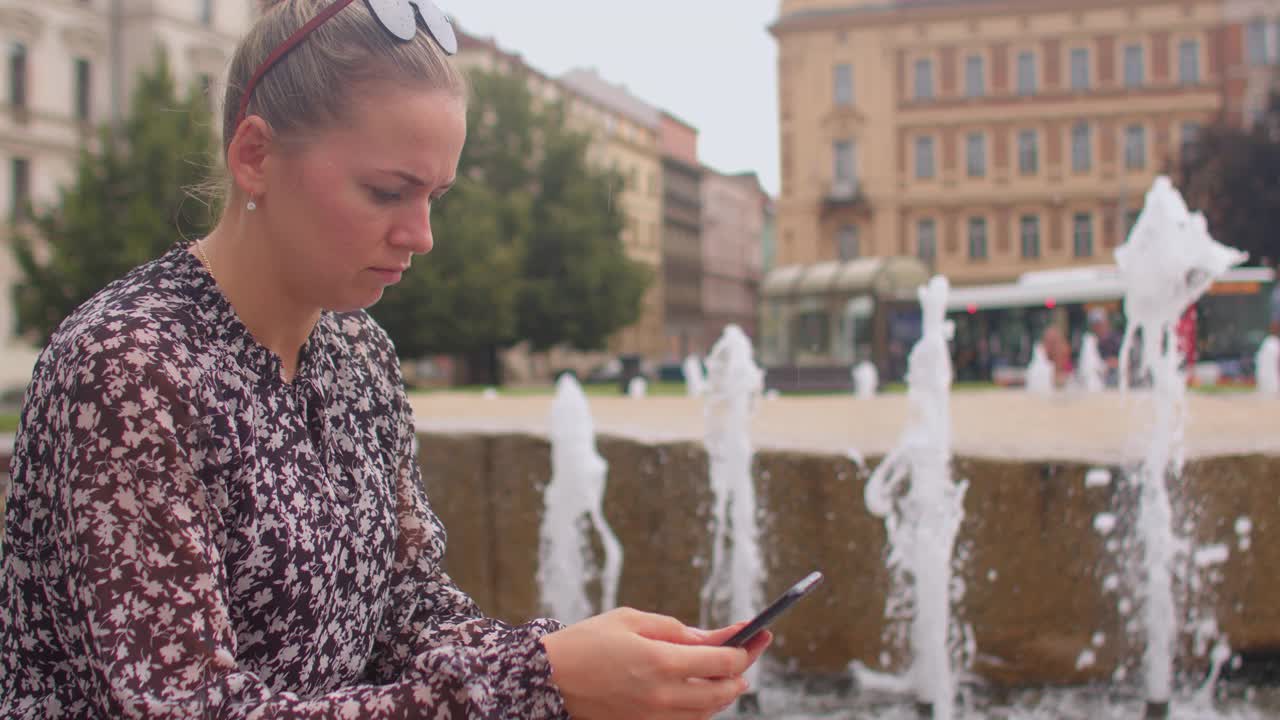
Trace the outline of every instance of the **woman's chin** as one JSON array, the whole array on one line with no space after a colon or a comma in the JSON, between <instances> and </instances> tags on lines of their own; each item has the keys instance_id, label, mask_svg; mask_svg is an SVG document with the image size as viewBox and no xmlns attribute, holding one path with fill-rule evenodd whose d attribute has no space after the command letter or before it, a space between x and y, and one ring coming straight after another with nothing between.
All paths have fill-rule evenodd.
<instances>
[{"instance_id":1,"label":"woman's chin","mask_svg":"<svg viewBox=\"0 0 1280 720\"><path fill-rule=\"evenodd\" d=\"M325 310L337 313L345 313L365 310L377 303L383 296L383 287L375 290L366 289L352 293L345 297L336 299L326 304Z\"/></svg>"}]
</instances>

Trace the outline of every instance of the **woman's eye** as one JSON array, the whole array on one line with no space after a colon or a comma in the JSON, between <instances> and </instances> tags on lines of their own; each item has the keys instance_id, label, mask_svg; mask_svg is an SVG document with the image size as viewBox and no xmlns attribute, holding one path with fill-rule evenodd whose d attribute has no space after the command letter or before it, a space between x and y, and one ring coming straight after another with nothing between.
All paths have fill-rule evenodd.
<instances>
[{"instance_id":1,"label":"woman's eye","mask_svg":"<svg viewBox=\"0 0 1280 720\"><path fill-rule=\"evenodd\" d=\"M393 191L388 191L370 186L368 189L375 202L382 204L391 204L397 202L402 198L401 193Z\"/></svg>"}]
</instances>

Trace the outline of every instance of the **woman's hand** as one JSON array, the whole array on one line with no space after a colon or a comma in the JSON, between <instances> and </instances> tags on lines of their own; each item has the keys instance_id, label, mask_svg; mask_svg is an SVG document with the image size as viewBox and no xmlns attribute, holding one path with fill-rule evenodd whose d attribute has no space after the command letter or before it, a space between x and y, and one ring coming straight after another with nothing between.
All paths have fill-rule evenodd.
<instances>
[{"instance_id":1,"label":"woman's hand","mask_svg":"<svg viewBox=\"0 0 1280 720\"><path fill-rule=\"evenodd\" d=\"M745 649L720 647L741 625L710 632L687 627L673 618L623 608L599 615L542 638L552 669L552 677L564 698L567 711L577 720L628 720L633 719L691 720L708 718L728 706L748 688L742 674L757 660L772 638L769 632L761 633Z\"/></svg>"}]
</instances>

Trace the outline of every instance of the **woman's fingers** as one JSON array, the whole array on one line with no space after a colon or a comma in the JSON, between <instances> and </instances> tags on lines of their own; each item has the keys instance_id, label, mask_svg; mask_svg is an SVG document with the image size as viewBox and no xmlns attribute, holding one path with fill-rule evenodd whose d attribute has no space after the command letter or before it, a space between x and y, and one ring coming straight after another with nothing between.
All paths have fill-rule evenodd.
<instances>
[{"instance_id":1,"label":"woman's fingers","mask_svg":"<svg viewBox=\"0 0 1280 720\"><path fill-rule=\"evenodd\" d=\"M765 630L755 635L744 648L747 652L749 657L749 665L753 664L757 661L772 642L773 638L773 634L769 631Z\"/></svg>"},{"instance_id":2,"label":"woman's fingers","mask_svg":"<svg viewBox=\"0 0 1280 720\"><path fill-rule=\"evenodd\" d=\"M639 635L650 639L679 644L704 644L709 642L710 634L706 631L689 627L672 617L628 609L623 612L622 620L629 629Z\"/></svg>"},{"instance_id":3,"label":"woman's fingers","mask_svg":"<svg viewBox=\"0 0 1280 720\"><path fill-rule=\"evenodd\" d=\"M748 623L744 621L726 627L707 631L707 638L704 644L713 645L721 645L734 636L737 632L745 627Z\"/></svg>"},{"instance_id":4,"label":"woman's fingers","mask_svg":"<svg viewBox=\"0 0 1280 720\"><path fill-rule=\"evenodd\" d=\"M733 703L748 687L747 682L741 676L732 678L712 679L701 678L667 683L655 688L654 704L656 708L663 711L690 712L704 716L708 713L713 713Z\"/></svg>"},{"instance_id":5,"label":"woman's fingers","mask_svg":"<svg viewBox=\"0 0 1280 720\"><path fill-rule=\"evenodd\" d=\"M676 678L730 678L743 674L751 664L751 658L745 649L714 646L668 645L661 648L658 667L665 676Z\"/></svg>"}]
</instances>

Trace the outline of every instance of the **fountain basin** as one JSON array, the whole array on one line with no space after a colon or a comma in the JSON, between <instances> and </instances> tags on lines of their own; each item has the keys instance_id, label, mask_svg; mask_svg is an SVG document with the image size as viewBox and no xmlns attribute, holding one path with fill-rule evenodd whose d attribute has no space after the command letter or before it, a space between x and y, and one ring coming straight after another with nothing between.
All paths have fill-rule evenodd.
<instances>
[{"instance_id":1,"label":"fountain basin","mask_svg":"<svg viewBox=\"0 0 1280 720\"><path fill-rule=\"evenodd\" d=\"M1094 401L959 393L952 398L957 441L956 476L970 481L957 548L966 595L957 620L973 629L972 672L998 687L1065 685L1114 680L1116 669L1142 656L1120 608L1123 592L1105 589L1107 576L1123 576L1120 557L1106 545L1126 538L1136 516L1136 495L1120 471L1126 445L1104 443L1107 424L1127 424L1097 409L1131 403L1114 396ZM822 569L830 579L821 593L779 622L773 656L800 673L839 673L854 661L879 669L898 670L906 657L886 641L884 610L890 579L884 566L885 526L864 509L865 476L846 455L848 446L863 449L872 468L881 458L874 442L853 443L835 426L878 429L890 445L902 423L890 415L905 411L905 397L870 400L817 398L765 401L756 419L758 449L753 470L761 512L761 545L767 570L765 597L772 597L811 569ZM537 612L537 538L543 489L551 474L548 441L519 428L523 405L546 411L546 398L503 398L500 414L451 416L435 406L429 416L451 420L420 423L421 460L430 499L450 531L447 569L487 612L519 621ZM696 622L710 556L708 524L712 501L696 403L682 398L621 399L630 417L614 416L611 403L593 397L599 450L611 469L603 511L627 551L618 602ZM1185 472L1187 495L1196 499L1194 539L1220 577L1206 598L1235 650L1253 658L1280 654L1280 579L1268 570L1280 565L1280 510L1273 479L1280 476L1280 456L1264 428L1280 426L1265 417L1272 409L1246 398L1197 397L1189 439L1194 452ZM829 447L778 448L790 420L813 429L807 441ZM991 432L1020 425L1026 443L1007 438L980 451L975 424ZM1196 674L1205 667L1186 646L1179 656L1179 670ZM1251 452L1214 452L1212 443L1231 444ZM1035 419L1019 423L1007 416L1016 410ZM1053 437L1053 456L1035 457L1036 448L1048 448ZM1241 550L1241 527L1248 528L1247 550ZM1217 423L1236 424L1233 439ZM674 438L687 422L690 439ZM840 414L824 420L821 410Z\"/></svg>"}]
</instances>

